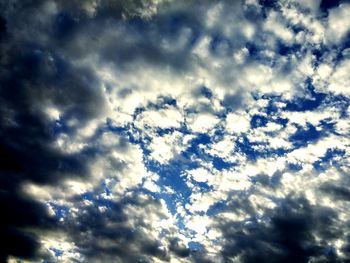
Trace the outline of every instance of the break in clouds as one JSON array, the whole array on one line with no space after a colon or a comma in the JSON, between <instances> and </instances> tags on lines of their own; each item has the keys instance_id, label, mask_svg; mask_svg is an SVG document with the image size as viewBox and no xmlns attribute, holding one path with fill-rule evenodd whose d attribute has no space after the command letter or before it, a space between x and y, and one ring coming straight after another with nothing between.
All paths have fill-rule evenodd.
<instances>
[{"instance_id":1,"label":"break in clouds","mask_svg":"<svg viewBox=\"0 0 350 263\"><path fill-rule=\"evenodd\" d=\"M298 263L350 262L350 74L350 5L349 1L235 0L220 1L150 0L85 0L6 0L0 2L0 262L90 262L95 263L123 262Z\"/></svg>"}]
</instances>

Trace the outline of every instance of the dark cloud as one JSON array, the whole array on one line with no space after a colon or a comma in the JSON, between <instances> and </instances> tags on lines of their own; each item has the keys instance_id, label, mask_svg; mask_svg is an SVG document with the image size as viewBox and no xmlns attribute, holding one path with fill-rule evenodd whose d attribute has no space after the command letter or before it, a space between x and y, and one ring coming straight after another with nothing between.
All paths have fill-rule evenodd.
<instances>
[{"instance_id":1,"label":"dark cloud","mask_svg":"<svg viewBox=\"0 0 350 263\"><path fill-rule=\"evenodd\" d=\"M97 206L85 207L81 204L84 200L74 200L75 204L81 211L76 218L67 218L64 225L48 214L48 208L21 191L25 183L56 185L70 177L85 177L88 173L86 166L90 157L83 153L71 154L61 152L52 147L57 135L62 132L72 135L91 120L100 116L104 109L104 99L101 92L99 81L90 69L77 65L73 60L101 50L102 59L112 62L119 66L137 60L142 60L155 64L173 64L175 68L181 68L185 63L188 48L196 38L194 30L190 35L187 43L177 51L158 49L160 40L152 37L152 26L142 30L133 22L144 22L135 20L128 25L128 30L135 32L123 38L107 38L101 41L107 30L100 30L101 26L108 25L109 18L115 19L116 26L124 13L131 17L134 2L130 1L129 5L122 5L120 1L110 1L98 9L93 19L84 15L82 11L74 8L84 7L88 0L81 5L70 1L56 1L56 7L42 1L16 1L3 5L0 22L1 59L0 72L1 87L0 92L0 154L0 201L2 212L0 223L0 235L2 241L7 241L0 249L0 261L5 262L10 256L32 260L49 259L50 256L41 250L38 233L48 230L56 230L62 232L75 242L84 257L95 262L113 261L118 258L125 262L147 261L153 256L165 261L169 261L169 252L184 257L188 256L188 250L175 243L162 250L160 241L148 236L141 228L149 226L141 218L136 227L127 225L130 215L125 214L124 208L129 205L139 208L149 205L156 208L160 205L154 199L142 204L136 197L117 203L110 202L106 213L101 214ZM176 22L173 18L161 17L151 25L156 27L155 35L159 35L160 26L170 28L175 32L166 36L170 48L172 41L176 41L177 33L185 26L193 27L196 21L186 14ZM45 114L46 108L56 108L60 113L59 125ZM108 26L109 31L121 28ZM116 13L112 16L106 15L107 11Z\"/></svg>"},{"instance_id":2,"label":"dark cloud","mask_svg":"<svg viewBox=\"0 0 350 263\"><path fill-rule=\"evenodd\" d=\"M79 252L83 255L87 262L110 262L118 260L122 262L152 262L152 256L164 261L170 261L169 253L167 249L163 248L159 240L151 235L147 234L147 231L154 233L148 221L151 217L162 217L160 202L148 196L140 197L140 194L134 194L117 202L93 198L88 200L92 202L89 206L85 204L86 199L77 196L73 201L75 208L79 209L77 216L68 216L62 224L62 230L66 231L66 235L78 246ZM169 248L177 253L181 253L180 248L174 245ZM149 214L137 214L137 211L147 210ZM103 206L108 208L103 212L98 208ZM129 212L126 211L129 206Z\"/></svg>"},{"instance_id":3,"label":"dark cloud","mask_svg":"<svg viewBox=\"0 0 350 263\"><path fill-rule=\"evenodd\" d=\"M70 59L79 59L96 54L99 61L111 62L118 68L131 69L128 67L135 67L135 62L142 63L150 63L155 66L169 66L175 71L182 71L190 67L190 51L200 37L202 26L199 12L194 16L190 10L170 9L168 13L151 16L148 20L143 19L143 12L148 13L147 6L151 10L157 10L157 4L152 1L116 1L112 0L103 2L91 0L92 1L54 1L50 2L40 1L35 2L30 1L18 2L6 5L6 13L10 28L15 34L16 41L24 38L36 44L40 44L48 48L52 49ZM87 13L90 9L94 10L94 15L88 17ZM123 19L124 15L129 19Z\"/></svg>"},{"instance_id":4,"label":"dark cloud","mask_svg":"<svg viewBox=\"0 0 350 263\"><path fill-rule=\"evenodd\" d=\"M320 9L323 11L328 11L330 9L338 7L341 4L346 3L350 3L350 1L348 0L322 0L320 4Z\"/></svg>"},{"instance_id":5,"label":"dark cloud","mask_svg":"<svg viewBox=\"0 0 350 263\"><path fill-rule=\"evenodd\" d=\"M242 90L238 90L236 93L230 94L226 94L222 102L223 106L231 111L235 111L243 107L243 105L247 99L246 100L247 94L246 92Z\"/></svg>"},{"instance_id":6,"label":"dark cloud","mask_svg":"<svg viewBox=\"0 0 350 263\"><path fill-rule=\"evenodd\" d=\"M17 178L21 175L2 170L5 166L1 165L0 182L0 206L2 210L2 215L0 219L0 234L1 238L0 255L0 262L6 262L7 257L11 255L21 258L38 260L44 258L48 258L48 255L40 253L40 245L35 232L38 229L52 229L56 225L56 221L48 215L46 208L41 204L31 199L21 192L19 188L22 180L29 180L30 175L27 175L26 178Z\"/></svg>"},{"instance_id":7,"label":"dark cloud","mask_svg":"<svg viewBox=\"0 0 350 263\"><path fill-rule=\"evenodd\" d=\"M154 1L146 0L148 1L130 0L123 1L113 0L102 1L90 0L85 0L81 1L77 0L56 0L55 2L63 9L64 9L76 16L84 17L85 16L95 17L100 15L113 17L117 19L126 19L139 16L143 17L148 18L155 14L157 9L158 5L162 5L165 1L160 1L157 3Z\"/></svg>"},{"instance_id":8,"label":"dark cloud","mask_svg":"<svg viewBox=\"0 0 350 263\"><path fill-rule=\"evenodd\" d=\"M86 173L85 164L87 157L82 155L66 154L55 150L52 145L55 139L55 124L45 114L45 107L53 107L62 111L62 120L79 119L78 128L92 118L97 117L103 106L103 102L95 76L87 69L75 66L39 42L35 43L35 35L31 41L20 36L18 25L10 13L15 6L19 4L19 11L34 9L40 2L23 1L3 10L0 22L1 35L0 86L0 205L2 209L2 215L0 221L0 233L2 244L0 250L0 261L5 262L7 257L12 256L27 259L38 260L49 256L40 253L40 245L36 232L53 229L57 226L56 220L49 215L46 207L25 194L22 190L24 183L32 182L42 184L56 184L68 176L82 176Z\"/></svg>"},{"instance_id":9,"label":"dark cloud","mask_svg":"<svg viewBox=\"0 0 350 263\"><path fill-rule=\"evenodd\" d=\"M6 33L6 20L2 17L0 15L0 42L5 35Z\"/></svg>"},{"instance_id":10,"label":"dark cloud","mask_svg":"<svg viewBox=\"0 0 350 263\"><path fill-rule=\"evenodd\" d=\"M320 189L321 191L329 195L335 200L346 201L350 201L350 189L347 187L340 185L333 184L329 183L326 183L322 185L321 184Z\"/></svg>"},{"instance_id":11,"label":"dark cloud","mask_svg":"<svg viewBox=\"0 0 350 263\"><path fill-rule=\"evenodd\" d=\"M185 258L189 256L190 254L190 250L183 244L180 243L182 242L178 239L177 238L170 240L170 242L169 249L175 253L175 255L181 258Z\"/></svg>"},{"instance_id":12,"label":"dark cloud","mask_svg":"<svg viewBox=\"0 0 350 263\"><path fill-rule=\"evenodd\" d=\"M330 208L310 205L306 198L286 197L276 209L266 212L263 218L259 221L254 220L249 223L229 221L230 222L219 221L219 227L222 231L223 235L225 241L223 245L222 254L224 260L229 261L230 258L239 257L241 261L246 263L251 262L310 262L310 260L315 260L315 262L342 262L335 253L329 242L341 236L344 230L337 220L337 211Z\"/></svg>"}]
</instances>

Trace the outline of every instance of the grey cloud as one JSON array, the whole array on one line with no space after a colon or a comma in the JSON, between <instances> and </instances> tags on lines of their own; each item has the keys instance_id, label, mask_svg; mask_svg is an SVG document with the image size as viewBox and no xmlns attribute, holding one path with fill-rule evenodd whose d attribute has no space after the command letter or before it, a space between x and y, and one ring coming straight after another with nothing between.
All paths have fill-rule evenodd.
<instances>
[{"instance_id":1,"label":"grey cloud","mask_svg":"<svg viewBox=\"0 0 350 263\"><path fill-rule=\"evenodd\" d=\"M24 10L34 10L41 2L24 1L20 3L12 2L12 6L2 9L1 46L0 75L0 110L1 114L0 123L0 151L1 155L0 166L0 201L3 211L0 223L0 235L3 242L0 251L0 261L4 263L9 256L27 259L38 260L49 256L40 253L40 244L37 236L39 232L57 227L57 221L49 215L46 207L23 193L21 189L24 183L31 182L42 184L55 184L68 176L74 176L83 177L86 173L86 164L88 157L83 155L65 154L53 149L52 145L55 139L55 123L47 118L44 111L46 107L53 107L59 109L62 114L61 118L63 122L73 118L79 120L76 129L82 126L90 120L97 117L103 109L104 101L101 95L98 82L93 73L86 68L73 65L70 61L62 57L48 47L42 46L40 42L34 43L36 34L30 42L18 27L26 26L14 18L12 9L19 10L18 16L24 16Z\"/></svg>"},{"instance_id":2,"label":"grey cloud","mask_svg":"<svg viewBox=\"0 0 350 263\"><path fill-rule=\"evenodd\" d=\"M149 18L156 14L158 8L165 5L169 1L165 0L161 1L147 0L143 1L137 0L128 0L124 1L112 0L103 1L93 0L86 0L82 1L76 0L71 1L67 0L58 0L55 2L67 10L70 10L73 14L83 16L91 16L89 17L97 16L101 14L107 14L116 18L121 19L126 19L130 18L135 17Z\"/></svg>"},{"instance_id":3,"label":"grey cloud","mask_svg":"<svg viewBox=\"0 0 350 263\"><path fill-rule=\"evenodd\" d=\"M84 257L87 262L107 262L111 261L132 262L152 262L152 258L155 257L164 261L169 261L169 255L167 250L161 248L161 243L151 235L147 235L146 230L152 232L151 226L146 222L147 216L162 216L159 211L160 205L159 201L149 197L140 197L137 193L131 196L122 198L119 202L99 200L97 199L91 200L93 205L84 205L84 199L77 197L73 200L75 208L79 209L77 216L67 217L64 222L62 228L70 239L79 247L79 251ZM107 205L108 209L102 213L98 207L102 205ZM137 214L133 214L133 210L140 211L145 211L145 213ZM126 212L125 208L129 206L133 208L130 212Z\"/></svg>"},{"instance_id":4,"label":"grey cloud","mask_svg":"<svg viewBox=\"0 0 350 263\"><path fill-rule=\"evenodd\" d=\"M230 258L239 257L242 262L309 262L314 259L317 262L344 262L348 259L338 258L334 251L329 245L329 242L342 236L344 226L339 224L337 220L337 211L330 208L310 205L307 199L294 197L290 196L281 201L282 203L275 209L265 213L264 217L261 222L253 221L253 223L245 224L241 222L227 221L218 221L218 226L222 231L225 241L223 245L222 254L224 261L229 261Z\"/></svg>"},{"instance_id":5,"label":"grey cloud","mask_svg":"<svg viewBox=\"0 0 350 263\"><path fill-rule=\"evenodd\" d=\"M320 190L324 193L329 195L335 200L346 201L350 201L350 190L349 188L342 185L333 184L329 183L326 183L320 186Z\"/></svg>"}]
</instances>

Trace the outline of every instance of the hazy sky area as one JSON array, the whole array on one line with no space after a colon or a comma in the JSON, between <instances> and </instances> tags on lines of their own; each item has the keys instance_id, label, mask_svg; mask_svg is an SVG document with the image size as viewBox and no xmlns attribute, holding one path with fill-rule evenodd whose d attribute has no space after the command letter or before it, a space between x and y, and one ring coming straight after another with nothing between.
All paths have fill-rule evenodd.
<instances>
[{"instance_id":1,"label":"hazy sky area","mask_svg":"<svg viewBox=\"0 0 350 263\"><path fill-rule=\"evenodd\" d=\"M350 1L333 0L84 0L0 0L0 263L135 263L346 263L350 261Z\"/></svg>"}]
</instances>

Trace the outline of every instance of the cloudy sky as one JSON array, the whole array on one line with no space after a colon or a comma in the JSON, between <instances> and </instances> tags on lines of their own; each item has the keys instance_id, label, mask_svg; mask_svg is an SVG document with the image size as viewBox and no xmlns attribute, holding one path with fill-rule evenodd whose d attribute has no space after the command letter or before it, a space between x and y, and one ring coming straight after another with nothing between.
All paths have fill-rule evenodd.
<instances>
[{"instance_id":1,"label":"cloudy sky","mask_svg":"<svg viewBox=\"0 0 350 263\"><path fill-rule=\"evenodd\" d=\"M303 263L350 262L350 62L350 2L343 0L221 0L4 0L0 5L0 262L71 262L114 263L151 262L190 263Z\"/></svg>"}]
</instances>

